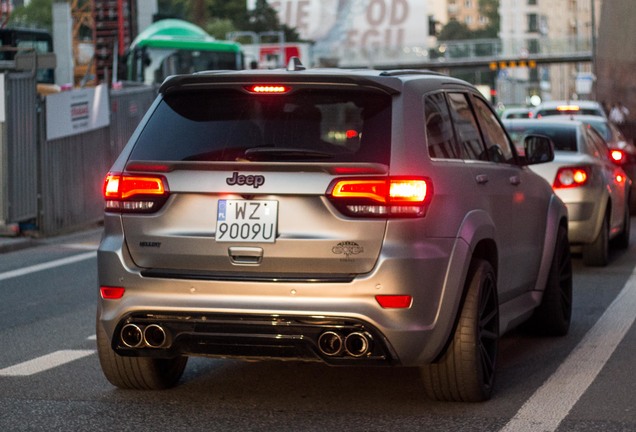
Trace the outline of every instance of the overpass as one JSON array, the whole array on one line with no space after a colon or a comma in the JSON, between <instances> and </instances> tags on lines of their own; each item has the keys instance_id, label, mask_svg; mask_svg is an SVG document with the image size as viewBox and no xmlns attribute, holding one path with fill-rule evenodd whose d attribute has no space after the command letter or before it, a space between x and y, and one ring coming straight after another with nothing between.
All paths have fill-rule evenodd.
<instances>
[{"instance_id":1,"label":"overpass","mask_svg":"<svg viewBox=\"0 0 636 432\"><path fill-rule=\"evenodd\" d=\"M326 59L336 62L339 67L369 67L377 69L424 69L444 71L460 69L487 69L494 70L512 67L535 67L548 64L593 62L592 44L589 39L575 38L565 39L546 39L516 40L482 39L440 42L435 47L409 46L390 48L375 47L361 50L351 50L340 48L326 56L322 56L319 50L313 55L320 63Z\"/></svg>"}]
</instances>

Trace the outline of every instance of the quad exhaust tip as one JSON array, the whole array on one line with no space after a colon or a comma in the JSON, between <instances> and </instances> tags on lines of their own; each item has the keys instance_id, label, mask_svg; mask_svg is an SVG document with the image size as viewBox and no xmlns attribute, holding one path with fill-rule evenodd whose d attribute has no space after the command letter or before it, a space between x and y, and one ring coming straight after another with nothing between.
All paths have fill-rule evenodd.
<instances>
[{"instance_id":1,"label":"quad exhaust tip","mask_svg":"<svg viewBox=\"0 0 636 432\"><path fill-rule=\"evenodd\" d=\"M143 343L143 333L140 327L135 324L127 324L121 329L120 336L122 341L125 346L132 348L136 348L140 347Z\"/></svg>"},{"instance_id":2,"label":"quad exhaust tip","mask_svg":"<svg viewBox=\"0 0 636 432\"><path fill-rule=\"evenodd\" d=\"M166 338L166 334L163 328L156 324L151 324L145 328L143 333L144 337L144 341L146 345L152 348L158 348L164 345Z\"/></svg>"},{"instance_id":3,"label":"quad exhaust tip","mask_svg":"<svg viewBox=\"0 0 636 432\"><path fill-rule=\"evenodd\" d=\"M332 357L345 355L351 357L358 358L368 355L371 349L371 337L365 333L359 332L353 332L344 337L333 331L325 331L318 337L318 347L321 353L327 356Z\"/></svg>"},{"instance_id":4,"label":"quad exhaust tip","mask_svg":"<svg viewBox=\"0 0 636 432\"><path fill-rule=\"evenodd\" d=\"M141 327L135 324L130 323L123 326L120 333L121 342L127 347L132 348L139 348L145 346L152 348L160 348L165 345L167 339L167 335L164 329L159 325L155 324L151 324L142 329Z\"/></svg>"}]
</instances>

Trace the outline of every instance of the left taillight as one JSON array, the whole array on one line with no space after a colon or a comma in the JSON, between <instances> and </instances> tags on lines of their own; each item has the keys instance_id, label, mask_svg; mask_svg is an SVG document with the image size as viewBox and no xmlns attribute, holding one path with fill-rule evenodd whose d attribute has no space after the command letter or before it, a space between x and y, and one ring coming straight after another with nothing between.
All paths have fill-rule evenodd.
<instances>
[{"instance_id":1,"label":"left taillight","mask_svg":"<svg viewBox=\"0 0 636 432\"><path fill-rule=\"evenodd\" d=\"M150 213L158 211L166 201L169 196L169 190L167 182L164 176L158 175L150 175L132 174L109 172L105 179L103 189L103 194L106 202L105 207L106 211L115 212L138 213Z\"/></svg>"},{"instance_id":2,"label":"left taillight","mask_svg":"<svg viewBox=\"0 0 636 432\"><path fill-rule=\"evenodd\" d=\"M559 189L579 187L586 185L590 178L591 173L589 167L585 166L578 167L560 167L556 175L553 185L553 189Z\"/></svg>"},{"instance_id":3,"label":"left taillight","mask_svg":"<svg viewBox=\"0 0 636 432\"><path fill-rule=\"evenodd\" d=\"M333 181L327 191L327 196L337 209L347 216L356 217L423 217L432 197L432 184L429 179L421 177L387 177L385 178L340 178Z\"/></svg>"}]
</instances>

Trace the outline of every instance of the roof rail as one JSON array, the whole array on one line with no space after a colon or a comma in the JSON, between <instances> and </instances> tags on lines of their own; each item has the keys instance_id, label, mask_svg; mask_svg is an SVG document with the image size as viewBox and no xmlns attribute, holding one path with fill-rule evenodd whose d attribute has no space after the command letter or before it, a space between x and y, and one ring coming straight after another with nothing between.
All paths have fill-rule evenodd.
<instances>
[{"instance_id":1,"label":"roof rail","mask_svg":"<svg viewBox=\"0 0 636 432\"><path fill-rule=\"evenodd\" d=\"M441 76L445 76L445 74L425 69L420 70L414 69L399 69L395 70L390 70L384 71L379 74L382 76L390 76L411 75L428 75Z\"/></svg>"}]
</instances>

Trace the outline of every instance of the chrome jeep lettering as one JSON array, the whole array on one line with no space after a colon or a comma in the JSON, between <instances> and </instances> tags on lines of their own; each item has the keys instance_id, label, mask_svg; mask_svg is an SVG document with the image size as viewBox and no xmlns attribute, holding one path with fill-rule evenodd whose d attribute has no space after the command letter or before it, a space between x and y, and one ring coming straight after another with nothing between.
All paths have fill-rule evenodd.
<instances>
[{"instance_id":1,"label":"chrome jeep lettering","mask_svg":"<svg viewBox=\"0 0 636 432\"><path fill-rule=\"evenodd\" d=\"M247 185L252 186L256 189L265 183L265 177L261 175L242 175L235 171L232 176L226 179L226 183L231 186L236 185Z\"/></svg>"}]
</instances>

